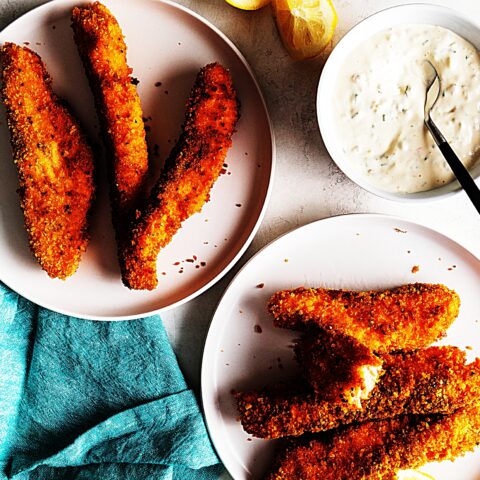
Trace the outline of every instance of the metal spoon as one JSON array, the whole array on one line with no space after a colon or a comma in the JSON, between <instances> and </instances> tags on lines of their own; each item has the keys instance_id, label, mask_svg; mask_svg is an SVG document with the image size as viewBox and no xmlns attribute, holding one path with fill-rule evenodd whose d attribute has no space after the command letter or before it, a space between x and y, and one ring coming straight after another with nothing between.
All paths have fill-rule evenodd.
<instances>
[{"instance_id":1,"label":"metal spoon","mask_svg":"<svg viewBox=\"0 0 480 480\"><path fill-rule=\"evenodd\" d=\"M441 90L441 80L435 67L429 60L424 61L432 68L432 78L427 87L424 109L424 121L434 140L459 182L467 194L479 213L480 213L480 190L466 168L457 156L453 150L431 118L431 112L435 106L440 96Z\"/></svg>"}]
</instances>

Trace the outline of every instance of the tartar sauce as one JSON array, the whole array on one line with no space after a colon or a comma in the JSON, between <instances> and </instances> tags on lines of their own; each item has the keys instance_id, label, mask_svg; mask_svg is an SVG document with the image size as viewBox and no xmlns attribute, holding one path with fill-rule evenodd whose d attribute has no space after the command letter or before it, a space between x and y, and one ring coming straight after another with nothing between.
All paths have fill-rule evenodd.
<instances>
[{"instance_id":1,"label":"tartar sauce","mask_svg":"<svg viewBox=\"0 0 480 480\"><path fill-rule=\"evenodd\" d=\"M475 47L452 31L439 26L414 24L396 26L378 33L357 46L346 60L339 74L333 105L335 112L337 139L342 146L344 154L361 174L367 176L370 183L386 191L409 193L423 191L438 187L453 180L453 174L423 123L424 105L427 82L431 75L424 60L429 59L440 74L442 88L439 100L432 113L432 118L462 161L469 168L480 155L480 56Z\"/></svg>"}]
</instances>

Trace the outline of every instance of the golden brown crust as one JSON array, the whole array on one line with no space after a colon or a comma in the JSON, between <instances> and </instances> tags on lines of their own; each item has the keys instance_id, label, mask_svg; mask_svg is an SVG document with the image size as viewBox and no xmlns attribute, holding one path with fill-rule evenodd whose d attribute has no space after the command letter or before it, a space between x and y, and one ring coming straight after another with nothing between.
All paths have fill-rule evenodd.
<instances>
[{"instance_id":1,"label":"golden brown crust","mask_svg":"<svg viewBox=\"0 0 480 480\"><path fill-rule=\"evenodd\" d=\"M453 291L442 285L416 283L388 290L360 292L324 289L302 288L280 291L272 296L268 307L274 318L275 325L282 328L301 329L308 325L316 325L327 330L331 330L351 336L378 354L398 350L410 350L426 347L444 335L447 329L458 315L460 302L458 295Z\"/></svg>"},{"instance_id":2,"label":"golden brown crust","mask_svg":"<svg viewBox=\"0 0 480 480\"><path fill-rule=\"evenodd\" d=\"M199 73L187 104L186 117L181 137L166 163L165 170L157 184L154 188L148 203L134 223L123 250L121 259L122 277L125 285L132 289L154 289L157 285L156 264L159 251L169 243L183 221L200 210L208 200L211 188L221 172L238 117L238 104L230 73L222 66L217 63L206 65Z\"/></svg>"},{"instance_id":3,"label":"golden brown crust","mask_svg":"<svg viewBox=\"0 0 480 480\"><path fill-rule=\"evenodd\" d=\"M88 242L87 226L88 215L94 195L94 184L93 180L94 160L91 149L77 121L52 91L51 80L40 57L30 49L7 42L1 50L2 67L2 93L6 108L14 159L19 173L19 193L31 250L41 266L50 277L64 279L75 272Z\"/></svg>"},{"instance_id":4,"label":"golden brown crust","mask_svg":"<svg viewBox=\"0 0 480 480\"><path fill-rule=\"evenodd\" d=\"M236 393L236 398L243 428L249 433L260 438L277 438L287 436L297 436L307 432L317 432L331 429L342 425L374 419L383 419L405 414L450 413L480 397L480 358L466 366L464 352L455 347L431 347L420 351L394 354L387 354L382 357L384 372L367 400L362 402L362 409L353 409L350 405L339 402L331 402L319 399L311 390L305 387L294 390L290 385L288 389L266 389L258 392Z\"/></svg>"},{"instance_id":5,"label":"golden brown crust","mask_svg":"<svg viewBox=\"0 0 480 480\"><path fill-rule=\"evenodd\" d=\"M355 480L394 479L398 470L418 468L428 462L452 460L474 449L480 442L480 404L476 403L470 406L462 408L449 415L436 415L428 417L416 416L404 416L386 420L366 422L326 434L313 435L291 440L278 451L273 469L266 477L266 480Z\"/></svg>"},{"instance_id":6,"label":"golden brown crust","mask_svg":"<svg viewBox=\"0 0 480 480\"><path fill-rule=\"evenodd\" d=\"M307 380L318 397L328 401L343 401L357 407L361 407L361 401L369 396L380 375L383 363L380 357L352 337L325 331L320 329L313 328L307 330L300 340L295 344L295 355Z\"/></svg>"},{"instance_id":7,"label":"golden brown crust","mask_svg":"<svg viewBox=\"0 0 480 480\"><path fill-rule=\"evenodd\" d=\"M113 220L118 242L123 236L128 217L132 216L142 194L148 171L148 154L140 100L131 75L132 69L127 65L126 53L127 49L120 26L115 18L107 8L99 2L80 7L74 7L72 14L72 25L75 41L84 65L94 95L96 107L107 149Z\"/></svg>"}]
</instances>

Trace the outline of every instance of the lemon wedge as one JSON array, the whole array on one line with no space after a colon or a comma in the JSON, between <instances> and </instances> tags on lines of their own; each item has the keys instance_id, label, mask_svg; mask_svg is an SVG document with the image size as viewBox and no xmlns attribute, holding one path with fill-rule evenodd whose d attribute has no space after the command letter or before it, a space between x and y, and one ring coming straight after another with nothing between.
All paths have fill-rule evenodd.
<instances>
[{"instance_id":1,"label":"lemon wedge","mask_svg":"<svg viewBox=\"0 0 480 480\"><path fill-rule=\"evenodd\" d=\"M257 10L265 6L270 3L270 0L225 0L227 3L239 9L246 10Z\"/></svg>"},{"instance_id":2,"label":"lemon wedge","mask_svg":"<svg viewBox=\"0 0 480 480\"><path fill-rule=\"evenodd\" d=\"M302 59L314 57L321 53L331 40L338 20L337 15L331 0L273 0L272 4L276 18L278 28L284 44L291 55L296 59Z\"/></svg>"},{"instance_id":3,"label":"lemon wedge","mask_svg":"<svg viewBox=\"0 0 480 480\"><path fill-rule=\"evenodd\" d=\"M427 474L417 470L402 470L397 472L397 478L400 480L435 480L435 478L430 475Z\"/></svg>"}]
</instances>

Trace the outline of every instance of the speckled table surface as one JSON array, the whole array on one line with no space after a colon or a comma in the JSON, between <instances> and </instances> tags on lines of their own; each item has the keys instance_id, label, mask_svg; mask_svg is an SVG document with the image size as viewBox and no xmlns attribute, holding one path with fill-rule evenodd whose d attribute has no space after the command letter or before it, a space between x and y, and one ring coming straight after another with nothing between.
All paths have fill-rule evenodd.
<instances>
[{"instance_id":1,"label":"speckled table surface","mask_svg":"<svg viewBox=\"0 0 480 480\"><path fill-rule=\"evenodd\" d=\"M419 222L447 234L479 256L480 219L464 193L438 202L415 205L395 203L375 197L354 184L337 168L325 150L317 125L315 107L316 89L322 66L322 60L295 62L290 59L281 45L269 7L255 12L244 12L231 7L222 0L180 0L179 2L203 16L225 33L239 48L253 68L266 100L273 125L277 148L277 165L271 200L264 220L252 244L237 265L215 286L196 299L163 315L164 321L188 381L195 389L199 389L201 359L204 341L213 312L224 290L236 272L254 253L281 234L318 219L340 214L366 212L393 214ZM339 18L334 44L361 19L378 10L400 3L414 3L395 0L334 0ZM2 28L24 12L45 2L41 0L0 0L0 24ZM480 3L476 0L436 0L436 3L456 8L474 18L480 18Z\"/></svg>"},{"instance_id":2,"label":"speckled table surface","mask_svg":"<svg viewBox=\"0 0 480 480\"><path fill-rule=\"evenodd\" d=\"M480 218L463 192L449 199L418 205L394 203L374 196L354 184L339 170L326 151L317 126L315 105L316 89L322 66L322 61L293 62L282 48L269 7L256 12L242 12L231 7L222 0L199 1L195 0L182 0L181 3L202 15L218 27L237 45L253 68L265 97L274 128L277 150L277 163L271 200L264 220L252 244L235 268L215 286L195 300L163 315L166 324L186 375L193 386L198 387L203 345L210 321L220 297L235 273L258 250L285 232L319 219L339 214L372 212L396 215L421 223L446 234L480 256ZM393 0L333 0L340 18L334 39L335 43L358 21L374 12L395 4L406 3ZM473 0L437 0L437 3L453 7L480 19L480 2Z\"/></svg>"}]
</instances>

